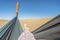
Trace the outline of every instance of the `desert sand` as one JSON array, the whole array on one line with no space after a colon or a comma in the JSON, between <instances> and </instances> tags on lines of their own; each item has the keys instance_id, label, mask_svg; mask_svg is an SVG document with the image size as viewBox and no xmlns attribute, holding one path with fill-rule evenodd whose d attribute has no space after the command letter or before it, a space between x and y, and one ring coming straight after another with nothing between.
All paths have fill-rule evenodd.
<instances>
[{"instance_id":1,"label":"desert sand","mask_svg":"<svg viewBox=\"0 0 60 40\"><path fill-rule=\"evenodd\" d=\"M44 24L52 19L53 18L43 18L39 19L28 19L20 20L20 23L23 29L24 29L24 24L27 24L27 26L31 32L38 28ZM8 24L8 20L0 20L0 28L2 28L7 22Z\"/></svg>"},{"instance_id":2,"label":"desert sand","mask_svg":"<svg viewBox=\"0 0 60 40\"><path fill-rule=\"evenodd\" d=\"M28 19L20 20L20 23L24 30L24 24L27 24L27 26L31 32L43 25L52 19L53 18L43 18L39 19Z\"/></svg>"}]
</instances>

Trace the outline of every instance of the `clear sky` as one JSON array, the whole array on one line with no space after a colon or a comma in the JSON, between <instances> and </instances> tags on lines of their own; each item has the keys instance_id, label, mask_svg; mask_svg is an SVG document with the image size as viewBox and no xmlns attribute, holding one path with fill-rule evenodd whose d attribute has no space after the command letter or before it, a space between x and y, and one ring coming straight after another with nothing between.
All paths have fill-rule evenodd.
<instances>
[{"instance_id":1,"label":"clear sky","mask_svg":"<svg viewBox=\"0 0 60 40\"><path fill-rule=\"evenodd\" d=\"M24 19L38 18L48 18L58 16L56 15L60 14L60 0L20 0L20 5L19 14L19 18ZM0 0L0 19L11 19L15 17L16 6L16 2L19 0Z\"/></svg>"}]
</instances>

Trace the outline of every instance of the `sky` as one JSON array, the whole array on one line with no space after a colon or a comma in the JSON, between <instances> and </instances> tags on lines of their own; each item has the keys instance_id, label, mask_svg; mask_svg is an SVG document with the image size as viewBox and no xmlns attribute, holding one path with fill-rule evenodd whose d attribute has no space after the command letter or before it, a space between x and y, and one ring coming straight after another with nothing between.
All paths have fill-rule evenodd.
<instances>
[{"instance_id":1,"label":"sky","mask_svg":"<svg viewBox=\"0 0 60 40\"><path fill-rule=\"evenodd\" d=\"M42 18L51 18L56 16L60 14L60 0L19 0L20 1L20 5L18 18L21 19L29 19ZM11 19L15 17L16 15L16 3L18 0L0 0L0 19Z\"/></svg>"}]
</instances>

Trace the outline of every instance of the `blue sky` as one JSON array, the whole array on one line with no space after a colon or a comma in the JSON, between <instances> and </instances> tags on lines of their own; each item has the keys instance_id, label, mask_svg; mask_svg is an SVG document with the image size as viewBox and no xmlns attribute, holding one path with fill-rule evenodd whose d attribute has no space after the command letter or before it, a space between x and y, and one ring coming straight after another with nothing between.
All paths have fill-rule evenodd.
<instances>
[{"instance_id":1,"label":"blue sky","mask_svg":"<svg viewBox=\"0 0 60 40\"><path fill-rule=\"evenodd\" d=\"M18 1L20 1L20 3L19 16L18 15L19 19L25 19L38 18L48 18L58 16L56 15L60 14L60 0L20 0ZM16 3L18 0L6 0L0 0L0 19L10 19L14 18L16 14L15 15L16 11Z\"/></svg>"}]
</instances>

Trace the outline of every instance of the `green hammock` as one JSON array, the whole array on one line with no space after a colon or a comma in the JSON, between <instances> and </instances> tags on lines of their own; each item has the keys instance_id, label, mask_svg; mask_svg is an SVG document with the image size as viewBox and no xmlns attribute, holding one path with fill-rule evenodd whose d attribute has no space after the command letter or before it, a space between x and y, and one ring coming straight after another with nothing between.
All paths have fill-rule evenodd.
<instances>
[{"instance_id":1,"label":"green hammock","mask_svg":"<svg viewBox=\"0 0 60 40\"><path fill-rule=\"evenodd\" d=\"M23 30L20 24L17 16L13 18L10 22L5 25L4 26L4 27L0 29L0 40L17 40L20 35L23 31Z\"/></svg>"}]
</instances>

